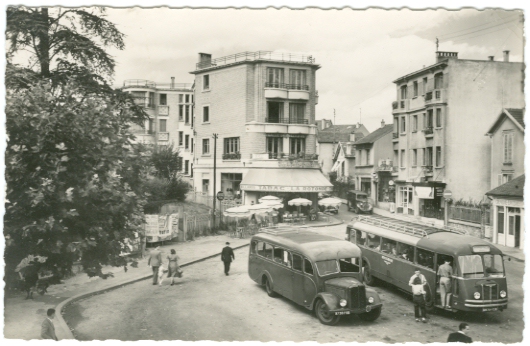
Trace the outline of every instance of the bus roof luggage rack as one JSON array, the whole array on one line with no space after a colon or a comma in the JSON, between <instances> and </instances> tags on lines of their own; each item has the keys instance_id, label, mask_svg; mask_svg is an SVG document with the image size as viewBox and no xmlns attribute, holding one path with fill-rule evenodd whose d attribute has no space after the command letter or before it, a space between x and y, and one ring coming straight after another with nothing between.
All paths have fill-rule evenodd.
<instances>
[{"instance_id":1,"label":"bus roof luggage rack","mask_svg":"<svg viewBox=\"0 0 530 346\"><path fill-rule=\"evenodd\" d=\"M457 230L452 228L446 227L440 228L427 225L423 225L417 224L410 222L406 222L407 224L396 223L388 220L382 220L382 219L364 216L357 216L356 220L363 222L373 225L378 226L382 226L389 229L402 233L418 237L424 237L434 233L445 231L464 235L468 232L461 230ZM418 227L420 227L427 227L424 229Z\"/></svg>"},{"instance_id":2,"label":"bus roof luggage rack","mask_svg":"<svg viewBox=\"0 0 530 346\"><path fill-rule=\"evenodd\" d=\"M264 227L260 228L258 232L260 233L264 233L276 235L283 234L291 232L298 232L301 230L307 230L307 228L301 228L303 229L287 226L267 226L269 227Z\"/></svg>"}]
</instances>

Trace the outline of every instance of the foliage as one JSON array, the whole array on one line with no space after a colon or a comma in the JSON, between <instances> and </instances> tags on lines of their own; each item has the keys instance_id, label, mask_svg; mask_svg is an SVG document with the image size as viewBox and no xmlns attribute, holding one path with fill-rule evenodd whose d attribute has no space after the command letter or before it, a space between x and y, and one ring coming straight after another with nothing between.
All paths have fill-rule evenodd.
<instances>
[{"instance_id":1,"label":"foliage","mask_svg":"<svg viewBox=\"0 0 530 346\"><path fill-rule=\"evenodd\" d=\"M354 180L352 176L345 176L337 177L337 172L329 172L328 174L330 181L333 186L334 195L345 198L347 191L355 188L355 184Z\"/></svg>"},{"instance_id":2,"label":"foliage","mask_svg":"<svg viewBox=\"0 0 530 346\"><path fill-rule=\"evenodd\" d=\"M460 206L465 207L481 209L481 204L479 200L478 202L470 198L467 201L462 198L458 200L456 200L453 204L453 206Z\"/></svg>"},{"instance_id":3,"label":"foliage","mask_svg":"<svg viewBox=\"0 0 530 346\"><path fill-rule=\"evenodd\" d=\"M178 150L175 150L172 143L167 146L160 146L157 150L152 153L151 158L151 162L155 170L155 176L168 180L177 175L177 173L181 168L181 158Z\"/></svg>"}]
</instances>

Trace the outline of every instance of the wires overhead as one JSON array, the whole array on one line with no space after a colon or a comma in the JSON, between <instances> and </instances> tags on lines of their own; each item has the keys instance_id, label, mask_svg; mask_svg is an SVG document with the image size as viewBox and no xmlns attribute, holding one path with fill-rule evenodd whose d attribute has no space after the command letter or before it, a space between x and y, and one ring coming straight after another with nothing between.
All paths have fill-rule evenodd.
<instances>
[{"instance_id":1,"label":"wires overhead","mask_svg":"<svg viewBox=\"0 0 530 346\"><path fill-rule=\"evenodd\" d=\"M454 42L479 36L491 33L509 28L510 25L520 22L520 15L516 15L518 16L512 17L508 20L504 21L500 23L487 23L464 29L441 35L438 35L440 41L445 42L450 41L454 41ZM502 26L507 25L506 27L502 27L498 29L491 31L487 30ZM470 35L475 33L479 33L470 37L464 37ZM473 30L480 27L484 27L484 28ZM464 33L459 33L463 31ZM469 31L465 32L464 31Z\"/></svg>"}]
</instances>

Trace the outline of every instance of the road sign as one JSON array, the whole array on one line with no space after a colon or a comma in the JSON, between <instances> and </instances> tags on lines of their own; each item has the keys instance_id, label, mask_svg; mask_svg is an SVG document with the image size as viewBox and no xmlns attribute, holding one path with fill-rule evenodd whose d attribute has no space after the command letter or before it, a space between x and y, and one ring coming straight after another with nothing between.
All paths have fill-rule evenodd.
<instances>
[{"instance_id":1,"label":"road sign","mask_svg":"<svg viewBox=\"0 0 530 346\"><path fill-rule=\"evenodd\" d=\"M217 199L220 201L224 200L224 193L221 191L220 190L217 194Z\"/></svg>"},{"instance_id":2,"label":"road sign","mask_svg":"<svg viewBox=\"0 0 530 346\"><path fill-rule=\"evenodd\" d=\"M449 199L452 198L452 192L449 190L445 190L443 194L443 196L445 199Z\"/></svg>"}]
</instances>

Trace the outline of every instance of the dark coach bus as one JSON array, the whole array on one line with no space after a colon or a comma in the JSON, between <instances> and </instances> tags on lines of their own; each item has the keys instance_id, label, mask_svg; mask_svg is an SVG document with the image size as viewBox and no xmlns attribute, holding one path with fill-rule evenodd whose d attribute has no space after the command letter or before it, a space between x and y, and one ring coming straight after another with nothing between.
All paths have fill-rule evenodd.
<instances>
[{"instance_id":1,"label":"dark coach bus","mask_svg":"<svg viewBox=\"0 0 530 346\"><path fill-rule=\"evenodd\" d=\"M367 217L358 215L347 227L347 239L361 248L364 282L373 286L377 280L388 282L407 292L412 293L411 288L408 283L417 266L428 281L425 287L427 308L431 309L435 307L442 308L439 290L439 279L437 272L439 266L449 259L453 269L453 276L451 280L452 291L449 295L450 311L474 311L478 312L501 311L508 306L508 293L502 252L490 243L459 231L442 228L436 228L379 216Z\"/></svg>"},{"instance_id":2,"label":"dark coach bus","mask_svg":"<svg viewBox=\"0 0 530 346\"><path fill-rule=\"evenodd\" d=\"M371 321L375 320L380 316L382 305L378 294L372 289L366 288L362 281L361 262L361 252L359 247L347 241L309 231L292 228L271 228L259 233L251 238L248 269L250 278L259 284L264 286L268 295L273 297L279 294L310 310L314 310L321 323L328 325L333 325L337 323L342 315L357 314L362 320Z\"/></svg>"}]
</instances>

